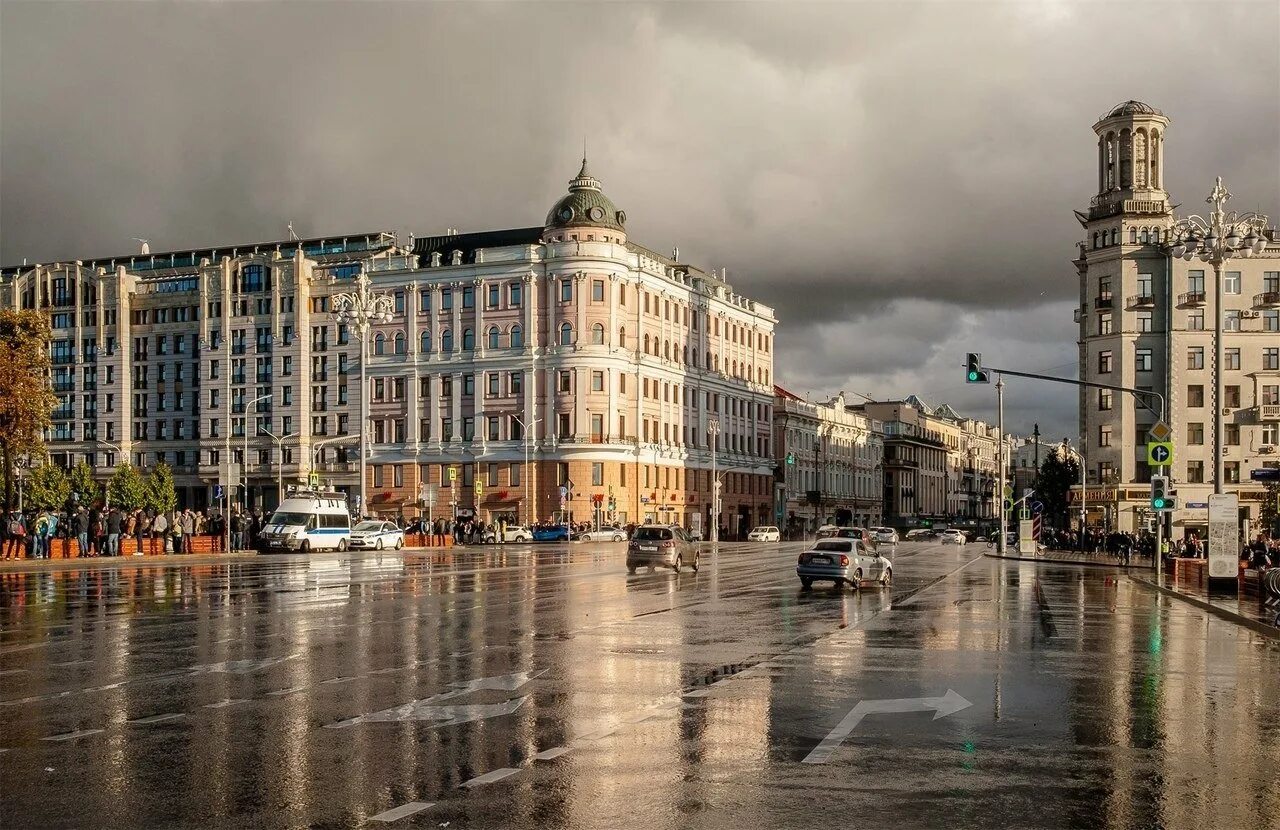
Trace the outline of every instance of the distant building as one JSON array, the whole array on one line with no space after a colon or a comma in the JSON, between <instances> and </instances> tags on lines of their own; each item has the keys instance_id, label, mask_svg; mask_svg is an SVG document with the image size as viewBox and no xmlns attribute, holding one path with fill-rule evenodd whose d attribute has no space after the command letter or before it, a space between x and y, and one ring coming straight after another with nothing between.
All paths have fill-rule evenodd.
<instances>
[{"instance_id":1,"label":"distant building","mask_svg":"<svg viewBox=\"0 0 1280 830\"><path fill-rule=\"evenodd\" d=\"M1213 490L1214 397L1212 385L1215 315L1223 314L1224 359L1222 387L1224 491L1239 493L1242 511L1259 520L1264 488L1248 475L1253 468L1280 466L1280 242L1273 227L1266 232L1263 253L1231 260L1223 266L1223 309L1215 308L1214 268L1196 259L1189 262L1171 255L1169 231L1176 219L1172 197L1165 191L1166 134L1171 120L1149 104L1129 100L1113 108L1092 126L1097 136L1097 192L1086 211L1075 212L1085 234L1075 261L1079 280L1079 376L1087 380L1157 392L1165 397L1175 450L1171 473L1179 499L1172 521L1179 531L1207 524L1205 504ZM1126 393L1082 387L1079 398L1080 431L1086 462L1089 522L1127 531L1142 526L1151 476L1144 445L1157 416ZM1195 213L1200 200L1197 196L1184 210Z\"/></svg>"},{"instance_id":2,"label":"distant building","mask_svg":"<svg viewBox=\"0 0 1280 830\"><path fill-rule=\"evenodd\" d=\"M812 531L824 524L847 526L876 526L882 523L884 435L879 421L848 406L842 392L827 402L815 403L804 400L780 387L774 386L774 444L777 449L777 464L781 473L780 492L777 499L778 523L786 532Z\"/></svg>"}]
</instances>

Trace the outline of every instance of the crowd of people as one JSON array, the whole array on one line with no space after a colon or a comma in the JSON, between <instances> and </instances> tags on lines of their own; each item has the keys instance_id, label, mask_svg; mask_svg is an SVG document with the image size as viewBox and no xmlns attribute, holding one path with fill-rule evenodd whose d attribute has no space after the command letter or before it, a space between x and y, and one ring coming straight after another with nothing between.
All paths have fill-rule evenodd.
<instances>
[{"instance_id":1,"label":"crowd of people","mask_svg":"<svg viewBox=\"0 0 1280 830\"><path fill-rule=\"evenodd\" d=\"M87 507L82 505L71 510L55 511L42 509L10 512L0 529L0 549L4 560L51 558L55 545L75 540L79 557L109 557L122 555L123 540L133 538L135 554L143 551L148 541L166 553L189 554L194 551L196 537L213 537L209 550L220 550L227 529L221 513L185 509L162 512L142 509L126 510L115 507ZM232 550L254 549L265 518L261 513L236 513L231 518L230 538Z\"/></svg>"}]
</instances>

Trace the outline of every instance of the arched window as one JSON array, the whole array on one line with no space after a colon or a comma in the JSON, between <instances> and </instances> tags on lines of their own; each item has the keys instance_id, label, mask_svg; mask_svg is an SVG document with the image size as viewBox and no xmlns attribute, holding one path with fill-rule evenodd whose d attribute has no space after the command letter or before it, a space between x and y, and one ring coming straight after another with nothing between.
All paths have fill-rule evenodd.
<instances>
[{"instance_id":1,"label":"arched window","mask_svg":"<svg viewBox=\"0 0 1280 830\"><path fill-rule=\"evenodd\" d=\"M497 326L491 326L488 331L487 338L487 347L494 350L498 349L500 336L499 329Z\"/></svg>"},{"instance_id":2,"label":"arched window","mask_svg":"<svg viewBox=\"0 0 1280 830\"><path fill-rule=\"evenodd\" d=\"M1138 240L1138 232L1136 228L1129 228L1129 244L1137 244Z\"/></svg>"},{"instance_id":3,"label":"arched window","mask_svg":"<svg viewBox=\"0 0 1280 830\"><path fill-rule=\"evenodd\" d=\"M424 330L421 335L420 340L420 352L423 354L428 354L431 350L431 336L429 331Z\"/></svg>"},{"instance_id":4,"label":"arched window","mask_svg":"<svg viewBox=\"0 0 1280 830\"><path fill-rule=\"evenodd\" d=\"M600 323L593 324L592 333L592 343L595 345L603 345L605 341L604 336L604 326Z\"/></svg>"},{"instance_id":5,"label":"arched window","mask_svg":"<svg viewBox=\"0 0 1280 830\"><path fill-rule=\"evenodd\" d=\"M1140 240L1142 244L1147 244L1152 241L1151 234L1148 228L1142 228L1140 236Z\"/></svg>"},{"instance_id":6,"label":"arched window","mask_svg":"<svg viewBox=\"0 0 1280 830\"><path fill-rule=\"evenodd\" d=\"M664 341L663 348L663 354L664 358L669 360L671 351L670 348L670 341Z\"/></svg>"},{"instance_id":7,"label":"arched window","mask_svg":"<svg viewBox=\"0 0 1280 830\"><path fill-rule=\"evenodd\" d=\"M514 349L519 348L523 348L523 339L522 328L518 325L513 325L510 331L510 347Z\"/></svg>"},{"instance_id":8,"label":"arched window","mask_svg":"<svg viewBox=\"0 0 1280 830\"><path fill-rule=\"evenodd\" d=\"M406 344L403 332L396 332L394 340L394 354L401 355L406 353Z\"/></svg>"},{"instance_id":9,"label":"arched window","mask_svg":"<svg viewBox=\"0 0 1280 830\"><path fill-rule=\"evenodd\" d=\"M619 336L618 341L619 347L625 349L627 345L626 334L625 326L619 328Z\"/></svg>"},{"instance_id":10,"label":"arched window","mask_svg":"<svg viewBox=\"0 0 1280 830\"><path fill-rule=\"evenodd\" d=\"M475 347L474 331L469 327L464 329L462 337L462 349L465 351L472 351Z\"/></svg>"},{"instance_id":11,"label":"arched window","mask_svg":"<svg viewBox=\"0 0 1280 830\"><path fill-rule=\"evenodd\" d=\"M681 348L681 357L682 363L687 365L689 361L689 350L687 344Z\"/></svg>"},{"instance_id":12,"label":"arched window","mask_svg":"<svg viewBox=\"0 0 1280 830\"><path fill-rule=\"evenodd\" d=\"M441 351L447 354L454 352L453 347L454 343L453 339L452 330L445 328L441 335Z\"/></svg>"},{"instance_id":13,"label":"arched window","mask_svg":"<svg viewBox=\"0 0 1280 830\"><path fill-rule=\"evenodd\" d=\"M645 354L648 354L650 350L650 338L648 334L645 334L643 342L643 350Z\"/></svg>"},{"instance_id":14,"label":"arched window","mask_svg":"<svg viewBox=\"0 0 1280 830\"><path fill-rule=\"evenodd\" d=\"M559 341L560 345L572 345L573 341L573 332L572 327L568 322L561 324L559 332L560 334Z\"/></svg>"},{"instance_id":15,"label":"arched window","mask_svg":"<svg viewBox=\"0 0 1280 830\"><path fill-rule=\"evenodd\" d=\"M375 335L374 342L374 351L375 355L381 355L385 354L385 336L380 331Z\"/></svg>"}]
</instances>

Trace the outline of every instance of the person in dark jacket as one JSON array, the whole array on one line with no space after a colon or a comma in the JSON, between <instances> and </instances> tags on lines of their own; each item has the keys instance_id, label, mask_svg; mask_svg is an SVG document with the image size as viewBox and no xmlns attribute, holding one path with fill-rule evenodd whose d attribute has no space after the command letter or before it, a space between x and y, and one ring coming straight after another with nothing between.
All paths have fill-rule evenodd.
<instances>
[{"instance_id":1,"label":"person in dark jacket","mask_svg":"<svg viewBox=\"0 0 1280 830\"><path fill-rule=\"evenodd\" d=\"M109 510L106 520L106 554L113 557L120 556L120 539L123 527L121 510L113 507Z\"/></svg>"}]
</instances>

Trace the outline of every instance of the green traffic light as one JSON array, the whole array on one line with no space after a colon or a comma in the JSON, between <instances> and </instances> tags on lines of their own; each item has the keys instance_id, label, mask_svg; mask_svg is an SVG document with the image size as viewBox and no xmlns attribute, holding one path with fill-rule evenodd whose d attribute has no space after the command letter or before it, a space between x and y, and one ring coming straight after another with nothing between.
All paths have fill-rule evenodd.
<instances>
[{"instance_id":1,"label":"green traffic light","mask_svg":"<svg viewBox=\"0 0 1280 830\"><path fill-rule=\"evenodd\" d=\"M1152 501L1152 506L1157 509L1162 509L1165 505L1165 500L1162 498L1153 498Z\"/></svg>"},{"instance_id":2,"label":"green traffic light","mask_svg":"<svg viewBox=\"0 0 1280 830\"><path fill-rule=\"evenodd\" d=\"M975 371L970 371L968 374L968 380L972 382L978 380L978 373Z\"/></svg>"}]
</instances>

